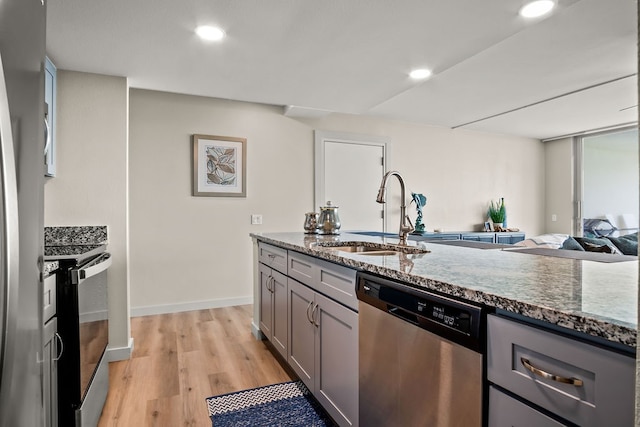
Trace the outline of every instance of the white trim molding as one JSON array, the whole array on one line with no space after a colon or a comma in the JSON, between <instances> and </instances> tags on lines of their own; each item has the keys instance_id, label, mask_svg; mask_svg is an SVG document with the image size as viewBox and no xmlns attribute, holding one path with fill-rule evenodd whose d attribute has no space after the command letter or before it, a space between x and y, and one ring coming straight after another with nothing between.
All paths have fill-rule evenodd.
<instances>
[{"instance_id":1,"label":"white trim molding","mask_svg":"<svg viewBox=\"0 0 640 427\"><path fill-rule=\"evenodd\" d=\"M389 147L391 143L391 138L384 136L366 135L353 133L322 131L314 130L315 147L314 166L315 167L314 180L314 204L315 208L323 206L326 201L325 196L325 178L324 174L325 168L325 143L330 142L348 144L379 146L383 148L383 170L387 172L389 161ZM386 203L382 208L384 211L384 227L386 231Z\"/></svg>"},{"instance_id":2,"label":"white trim molding","mask_svg":"<svg viewBox=\"0 0 640 427\"><path fill-rule=\"evenodd\" d=\"M227 307L241 305L253 304L253 297L241 297L237 298L231 298L189 302L185 303L152 306L136 307L131 309L131 317L136 317L150 315L174 313L188 311L200 310L214 308Z\"/></svg>"},{"instance_id":3,"label":"white trim molding","mask_svg":"<svg viewBox=\"0 0 640 427\"><path fill-rule=\"evenodd\" d=\"M116 361L126 360L130 359L134 348L134 338L129 338L128 346L122 347L118 347L114 348L110 347L107 348L106 353L107 361L111 362Z\"/></svg>"}]
</instances>

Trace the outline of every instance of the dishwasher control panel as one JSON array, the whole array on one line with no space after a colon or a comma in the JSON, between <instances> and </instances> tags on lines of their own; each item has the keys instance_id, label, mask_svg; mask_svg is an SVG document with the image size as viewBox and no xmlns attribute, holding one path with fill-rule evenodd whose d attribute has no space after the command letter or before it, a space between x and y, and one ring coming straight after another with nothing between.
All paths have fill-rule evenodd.
<instances>
[{"instance_id":1,"label":"dishwasher control panel","mask_svg":"<svg viewBox=\"0 0 640 427\"><path fill-rule=\"evenodd\" d=\"M357 296L360 301L366 303L412 324L474 349L480 348L483 341L481 336L482 308L476 305L456 300L421 289L417 289L396 281L359 272L357 284Z\"/></svg>"},{"instance_id":2,"label":"dishwasher control panel","mask_svg":"<svg viewBox=\"0 0 640 427\"><path fill-rule=\"evenodd\" d=\"M461 309L445 304L440 304L433 302L427 302L417 301L417 311L420 313L424 313L425 316L434 321L468 334L471 334L471 315L468 310Z\"/></svg>"}]
</instances>

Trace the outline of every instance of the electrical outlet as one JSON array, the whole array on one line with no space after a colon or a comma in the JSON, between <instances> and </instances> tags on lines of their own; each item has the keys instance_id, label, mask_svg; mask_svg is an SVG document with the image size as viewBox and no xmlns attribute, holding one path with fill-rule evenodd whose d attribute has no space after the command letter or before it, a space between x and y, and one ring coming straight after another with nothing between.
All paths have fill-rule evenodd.
<instances>
[{"instance_id":1,"label":"electrical outlet","mask_svg":"<svg viewBox=\"0 0 640 427\"><path fill-rule=\"evenodd\" d=\"M557 216L556 214L552 214L551 217L551 221L555 222L556 220L557 222Z\"/></svg>"},{"instance_id":2,"label":"electrical outlet","mask_svg":"<svg viewBox=\"0 0 640 427\"><path fill-rule=\"evenodd\" d=\"M261 225L263 219L261 214L252 214L251 217L251 224L254 225Z\"/></svg>"}]
</instances>

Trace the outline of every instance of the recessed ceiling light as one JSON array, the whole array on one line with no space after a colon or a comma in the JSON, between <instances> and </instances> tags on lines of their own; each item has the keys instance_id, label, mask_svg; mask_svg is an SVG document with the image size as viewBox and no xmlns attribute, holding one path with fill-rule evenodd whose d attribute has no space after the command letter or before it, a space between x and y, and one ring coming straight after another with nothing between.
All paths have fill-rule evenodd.
<instances>
[{"instance_id":1,"label":"recessed ceiling light","mask_svg":"<svg viewBox=\"0 0 640 427\"><path fill-rule=\"evenodd\" d=\"M519 11L520 15L526 18L533 18L541 16L546 14L550 12L555 6L555 1L551 0L538 0L527 3Z\"/></svg>"},{"instance_id":2,"label":"recessed ceiling light","mask_svg":"<svg viewBox=\"0 0 640 427\"><path fill-rule=\"evenodd\" d=\"M416 69L412 71L409 74L412 79L418 80L428 78L432 74L430 70L426 69Z\"/></svg>"},{"instance_id":3,"label":"recessed ceiling light","mask_svg":"<svg viewBox=\"0 0 640 427\"><path fill-rule=\"evenodd\" d=\"M200 26L195 29L196 34L204 40L213 41L218 41L224 38L225 34L223 30L217 27L207 26Z\"/></svg>"}]
</instances>

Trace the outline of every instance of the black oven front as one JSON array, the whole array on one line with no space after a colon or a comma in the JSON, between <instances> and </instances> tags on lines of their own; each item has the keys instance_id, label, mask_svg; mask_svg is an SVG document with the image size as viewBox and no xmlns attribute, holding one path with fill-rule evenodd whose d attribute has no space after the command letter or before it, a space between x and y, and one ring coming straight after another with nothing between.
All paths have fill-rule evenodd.
<instances>
[{"instance_id":1,"label":"black oven front","mask_svg":"<svg viewBox=\"0 0 640 427\"><path fill-rule=\"evenodd\" d=\"M108 317L107 270L111 264L111 254L104 252L85 261L65 260L60 262L60 271L57 277L58 330L65 348L59 361L58 391L59 405L59 425L74 426L96 425L98 421L108 390L108 362L105 355L108 344Z\"/></svg>"}]
</instances>

